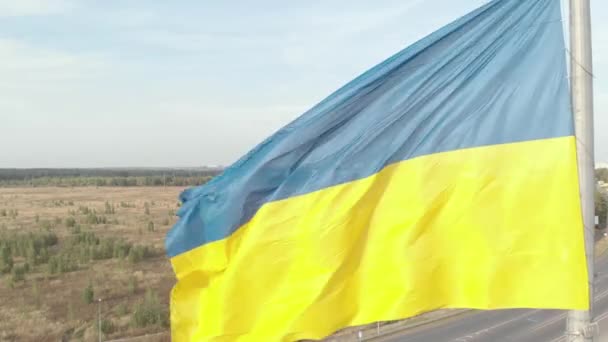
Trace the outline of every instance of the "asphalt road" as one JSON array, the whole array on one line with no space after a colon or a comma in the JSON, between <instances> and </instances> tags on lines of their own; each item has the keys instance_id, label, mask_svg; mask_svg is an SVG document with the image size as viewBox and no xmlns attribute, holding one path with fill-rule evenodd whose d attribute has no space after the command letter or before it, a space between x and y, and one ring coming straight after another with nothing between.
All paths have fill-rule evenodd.
<instances>
[{"instance_id":1,"label":"asphalt road","mask_svg":"<svg viewBox=\"0 0 608 342\"><path fill-rule=\"evenodd\" d=\"M461 315L412 329L406 329L371 340L377 342L499 342L503 341L520 342L547 342L568 341L564 335L566 311L517 309L519 310L474 311L468 312ZM608 257L604 256L596 261L595 300L594 311L600 334L597 342L608 342Z\"/></svg>"}]
</instances>

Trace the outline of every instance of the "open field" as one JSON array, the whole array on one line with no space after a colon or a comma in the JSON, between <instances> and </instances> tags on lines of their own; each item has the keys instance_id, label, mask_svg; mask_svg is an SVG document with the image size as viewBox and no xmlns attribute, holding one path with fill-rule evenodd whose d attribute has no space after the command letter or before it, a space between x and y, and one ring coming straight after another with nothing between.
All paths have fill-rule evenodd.
<instances>
[{"instance_id":1,"label":"open field","mask_svg":"<svg viewBox=\"0 0 608 342\"><path fill-rule=\"evenodd\" d=\"M163 248L164 236L176 220L175 213L178 207L177 197L184 187L54 187L20 188L0 188L0 287L0 341L56 341L60 340L89 341L97 339L97 299L101 298L101 315L105 340L168 331L168 299L170 290L174 283L174 276Z\"/></svg>"}]
</instances>

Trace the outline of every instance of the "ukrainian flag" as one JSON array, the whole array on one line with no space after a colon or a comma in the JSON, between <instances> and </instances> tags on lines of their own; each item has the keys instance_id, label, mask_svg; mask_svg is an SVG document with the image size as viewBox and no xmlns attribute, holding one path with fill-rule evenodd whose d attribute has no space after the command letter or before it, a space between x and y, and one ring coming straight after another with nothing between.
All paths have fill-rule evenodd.
<instances>
[{"instance_id":1,"label":"ukrainian flag","mask_svg":"<svg viewBox=\"0 0 608 342\"><path fill-rule=\"evenodd\" d=\"M439 308L540 308L587 309L589 301L572 116L559 0L495 0L405 49L357 78L266 140L209 183L183 192L179 221L168 234L165 244L178 280L171 294L172 337L176 341L287 341L322 338L343 327L404 318Z\"/></svg>"}]
</instances>

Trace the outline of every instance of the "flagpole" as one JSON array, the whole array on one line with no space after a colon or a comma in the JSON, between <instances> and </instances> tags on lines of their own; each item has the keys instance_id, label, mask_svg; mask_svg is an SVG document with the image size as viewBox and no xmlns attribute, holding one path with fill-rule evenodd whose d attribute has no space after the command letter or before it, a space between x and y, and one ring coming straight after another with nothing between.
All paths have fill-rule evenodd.
<instances>
[{"instance_id":1,"label":"flagpole","mask_svg":"<svg viewBox=\"0 0 608 342\"><path fill-rule=\"evenodd\" d=\"M570 0L570 17L571 95L577 141L577 149L580 191L585 234L585 247L587 259L588 276L590 296L589 311L569 311L567 322L567 334L569 342L588 342L594 340L592 326L593 317L592 313L593 295L594 263L594 194L595 186L594 163L593 99L592 60L591 33L590 0Z\"/></svg>"}]
</instances>

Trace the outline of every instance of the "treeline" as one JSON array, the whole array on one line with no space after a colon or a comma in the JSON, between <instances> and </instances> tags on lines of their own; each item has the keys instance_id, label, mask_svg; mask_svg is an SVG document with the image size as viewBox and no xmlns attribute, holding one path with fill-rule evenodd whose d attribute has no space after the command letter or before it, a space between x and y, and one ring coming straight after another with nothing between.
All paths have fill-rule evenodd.
<instances>
[{"instance_id":1,"label":"treeline","mask_svg":"<svg viewBox=\"0 0 608 342\"><path fill-rule=\"evenodd\" d=\"M177 169L165 168L134 168L130 169L124 168L113 169L109 168L42 168L25 169L9 168L0 169L0 180L9 180L14 179L19 180L23 180L46 177L54 178L87 177L100 177L104 178L113 177L139 177L173 175L171 176L184 177L215 176L220 172L222 168L212 167L206 168Z\"/></svg>"},{"instance_id":2,"label":"treeline","mask_svg":"<svg viewBox=\"0 0 608 342\"><path fill-rule=\"evenodd\" d=\"M608 226L608 194L604 191L599 191L599 189L596 189L595 194L595 215L598 216L599 221L598 224L599 228L604 228ZM608 184L608 169L604 168L596 169L595 172L596 181L602 181Z\"/></svg>"},{"instance_id":3,"label":"treeline","mask_svg":"<svg viewBox=\"0 0 608 342\"><path fill-rule=\"evenodd\" d=\"M601 169L596 169L595 172L596 180L598 181L602 181L606 183L608 183L608 168L599 168Z\"/></svg>"},{"instance_id":4,"label":"treeline","mask_svg":"<svg viewBox=\"0 0 608 342\"><path fill-rule=\"evenodd\" d=\"M194 186L203 184L222 171L218 168L205 168L203 169L0 169L0 186L26 186L35 187L54 186L65 187L88 186L116 186L121 187L144 186Z\"/></svg>"},{"instance_id":5,"label":"treeline","mask_svg":"<svg viewBox=\"0 0 608 342\"><path fill-rule=\"evenodd\" d=\"M212 178L211 176L195 176L191 177L171 176L149 176L145 177L113 177L109 178L97 177L45 177L22 180L0 180L0 187L44 187L48 186L65 187L71 187L90 186L103 187L107 186L120 187L153 186L194 186L204 184Z\"/></svg>"}]
</instances>

